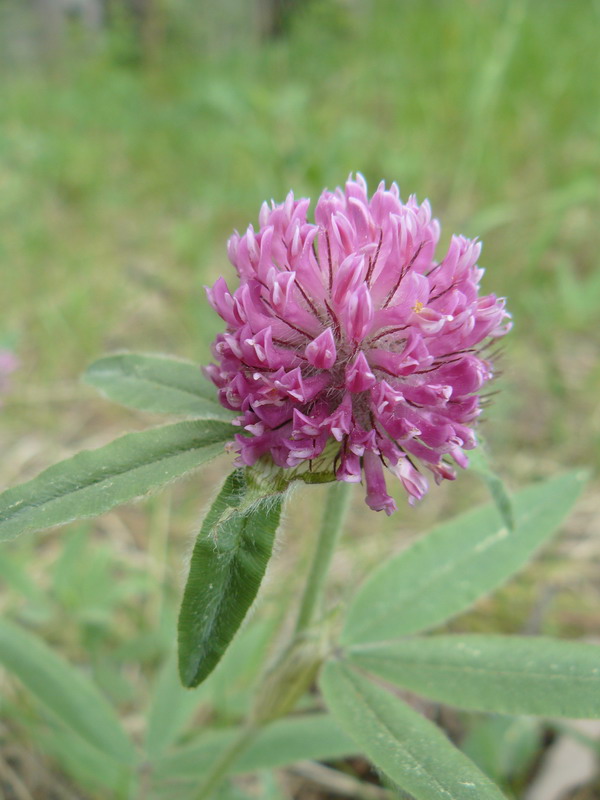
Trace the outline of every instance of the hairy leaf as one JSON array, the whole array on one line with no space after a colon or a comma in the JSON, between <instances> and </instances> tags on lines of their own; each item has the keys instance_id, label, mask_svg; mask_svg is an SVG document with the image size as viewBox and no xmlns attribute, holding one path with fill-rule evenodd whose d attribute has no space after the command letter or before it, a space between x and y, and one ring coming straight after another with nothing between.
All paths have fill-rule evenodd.
<instances>
[{"instance_id":1,"label":"hairy leaf","mask_svg":"<svg viewBox=\"0 0 600 800\"><path fill-rule=\"evenodd\" d=\"M515 528L512 532L504 525L496 508L490 504L459 516L435 529L408 549L386 562L369 576L351 603L342 636L343 643L370 642L389 639L431 628L467 609L479 598L500 585L521 568L546 539L554 532L573 505L583 488L587 475L582 471L574 471L545 482L528 487L514 496Z\"/></svg>"},{"instance_id":2,"label":"hairy leaf","mask_svg":"<svg viewBox=\"0 0 600 800\"><path fill-rule=\"evenodd\" d=\"M504 800L503 794L476 766L451 744L441 730L394 696L345 664L338 661L331 661L324 667L320 683L326 702L344 731L352 737L360 748L393 782L419 800Z\"/></svg>"},{"instance_id":3,"label":"hairy leaf","mask_svg":"<svg viewBox=\"0 0 600 800\"><path fill-rule=\"evenodd\" d=\"M190 687L197 686L210 674L221 658L243 620L257 593L271 555L275 535L279 522L284 495L283 491L261 492L250 486L246 470L238 469L228 477L205 519L194 547L179 618L179 666L181 679L184 685Z\"/></svg>"},{"instance_id":4,"label":"hairy leaf","mask_svg":"<svg viewBox=\"0 0 600 800\"><path fill-rule=\"evenodd\" d=\"M90 365L83 376L84 381L99 390L108 398L128 407L151 412L191 416L196 418L229 420L234 415L218 403L215 387L203 377L198 366L193 363L164 356L124 353L101 358Z\"/></svg>"},{"instance_id":5,"label":"hairy leaf","mask_svg":"<svg viewBox=\"0 0 600 800\"><path fill-rule=\"evenodd\" d=\"M348 656L351 662L387 680L438 701L463 708L500 713L573 717L600 717L600 646L582 643L552 640L548 638L482 635L439 635L357 646L349 649Z\"/></svg>"},{"instance_id":6,"label":"hairy leaf","mask_svg":"<svg viewBox=\"0 0 600 800\"><path fill-rule=\"evenodd\" d=\"M228 423L213 421L178 423L138 433L128 434L99 449L82 452L47 469L31 481L8 490L0 495L0 541L12 538L23 533L52 527L80 518L96 516L120 504L144 495L198 467L223 451L224 442L232 438L234 430Z\"/></svg>"}]
</instances>

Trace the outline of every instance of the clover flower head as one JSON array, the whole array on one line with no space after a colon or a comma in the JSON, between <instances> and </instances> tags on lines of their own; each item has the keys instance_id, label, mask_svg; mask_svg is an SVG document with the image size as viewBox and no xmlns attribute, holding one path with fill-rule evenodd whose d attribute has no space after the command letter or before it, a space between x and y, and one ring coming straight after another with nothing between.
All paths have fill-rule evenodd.
<instances>
[{"instance_id":1,"label":"clover flower head","mask_svg":"<svg viewBox=\"0 0 600 800\"><path fill-rule=\"evenodd\" d=\"M307 220L310 199L295 199L291 191L283 204L262 205L257 232L251 225L243 235L233 234L227 249L241 283L232 293L222 277L208 291L209 301L228 326L212 343L216 363L204 368L218 389L221 404L240 413L235 421L246 431L235 436L239 464L250 465L266 457L283 469L314 469L326 460L332 477L347 482L366 482L366 504L391 515L397 506L387 492L384 468L400 480L412 503L429 489L421 468L426 467L438 481L456 477L452 464L467 466L465 451L477 445L472 425L482 410L478 392L492 376L492 365L484 355L490 341L505 334L511 325L503 299L478 293L483 270L476 265L482 247L478 241L455 235L441 261L433 260L441 229L426 200L420 206L413 195L403 204L395 182L389 189L382 183L370 198L361 174L333 192L323 191L316 204L313 223Z\"/></svg>"}]
</instances>

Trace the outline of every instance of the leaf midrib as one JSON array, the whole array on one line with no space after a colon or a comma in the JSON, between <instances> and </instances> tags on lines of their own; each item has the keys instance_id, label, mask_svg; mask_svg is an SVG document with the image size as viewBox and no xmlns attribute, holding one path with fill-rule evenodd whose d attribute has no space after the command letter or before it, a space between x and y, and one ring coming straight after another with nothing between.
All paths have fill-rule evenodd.
<instances>
[{"instance_id":1,"label":"leaf midrib","mask_svg":"<svg viewBox=\"0 0 600 800\"><path fill-rule=\"evenodd\" d=\"M217 625L217 620L222 619L221 610L226 604L226 598L231 595L230 589L235 579L235 570L231 569L231 565L235 560L244 542L249 521L248 512L256 505L261 505L272 498L278 497L281 493L274 492L260 497L259 502L254 499L244 501L238 506L230 506L224 510L223 515L216 524L214 533L215 539L219 529L236 514L241 516L242 524L234 546L222 555L227 557L227 573L223 590L213 606L214 612L211 620L205 628L206 632L203 636L202 654L198 655L194 660L195 665L193 678L195 679L201 663L212 651L207 646ZM274 538L275 530L272 535Z\"/></svg>"},{"instance_id":2,"label":"leaf midrib","mask_svg":"<svg viewBox=\"0 0 600 800\"><path fill-rule=\"evenodd\" d=\"M242 545L242 540L246 530L248 519L245 513L243 513L241 526L237 541L231 549L222 554L227 559L225 580L220 584L223 588L220 593L219 597L213 605L214 610L211 616L211 620L203 630L203 636L202 653L195 659L196 665L194 673L197 673L201 661L205 659L207 655L211 653L211 649L207 646L210 642L213 632L217 626L217 621L222 618L221 610L226 605L226 598L230 596L230 588L235 578L234 571L231 567L232 563L237 559L238 553ZM217 523L216 537L220 528L239 511L236 508L233 512L227 515Z\"/></svg>"},{"instance_id":3,"label":"leaf midrib","mask_svg":"<svg viewBox=\"0 0 600 800\"><path fill-rule=\"evenodd\" d=\"M469 665L461 666L450 664L441 664L437 662L421 659L416 662L404 662L391 656L383 656L375 655L370 657L372 661L397 664L409 664L417 668L421 666L446 671L476 674L501 677L523 676L534 679L569 680L586 681L600 683L600 676L589 676L575 674L569 675L564 673L551 675L547 673L541 673L515 669L511 670L499 670L487 669L482 666L477 667ZM369 657L365 652L366 661L358 660L361 666L368 670L367 662ZM352 649L348 651L350 658L355 654L360 656L360 651Z\"/></svg>"},{"instance_id":4,"label":"leaf midrib","mask_svg":"<svg viewBox=\"0 0 600 800\"><path fill-rule=\"evenodd\" d=\"M405 743L399 741L394 731L384 719L380 717L370 705L358 686L352 679L351 672L347 669L345 676L356 696L362 703L364 708L375 722L381 725L393 739L396 746L405 753L409 760L416 765L417 769L416 771L432 782L439 791L452 800L461 800L457 796L447 790L440 782L437 778L424 768L422 761L415 755Z\"/></svg>"}]
</instances>

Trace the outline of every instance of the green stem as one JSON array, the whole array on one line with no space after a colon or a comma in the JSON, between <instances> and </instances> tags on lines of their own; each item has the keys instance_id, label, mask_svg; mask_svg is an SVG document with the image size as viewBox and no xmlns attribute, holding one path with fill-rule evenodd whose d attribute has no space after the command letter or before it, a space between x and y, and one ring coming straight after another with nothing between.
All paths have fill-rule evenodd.
<instances>
[{"instance_id":1,"label":"green stem","mask_svg":"<svg viewBox=\"0 0 600 800\"><path fill-rule=\"evenodd\" d=\"M257 729L253 726L246 726L240 731L238 735L222 753L205 776L199 788L196 800L209 800L225 778L231 766L242 752L246 750L257 732Z\"/></svg>"},{"instance_id":2,"label":"green stem","mask_svg":"<svg viewBox=\"0 0 600 800\"><path fill-rule=\"evenodd\" d=\"M324 583L340 532L348 505L351 485L341 481L335 481L329 488L320 532L301 603L295 629L296 634L306 629L311 623L322 601Z\"/></svg>"}]
</instances>

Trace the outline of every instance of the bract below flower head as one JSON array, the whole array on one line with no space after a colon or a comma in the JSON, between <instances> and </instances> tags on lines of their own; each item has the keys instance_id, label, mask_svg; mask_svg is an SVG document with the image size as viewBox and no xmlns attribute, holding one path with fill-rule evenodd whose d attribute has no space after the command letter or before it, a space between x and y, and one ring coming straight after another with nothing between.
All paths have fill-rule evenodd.
<instances>
[{"instance_id":1,"label":"bract below flower head","mask_svg":"<svg viewBox=\"0 0 600 800\"><path fill-rule=\"evenodd\" d=\"M228 326L212 345L216 362L205 369L218 388L221 404L240 413L237 421L246 433L235 436L239 464L250 465L267 457L283 469L323 468L323 457L337 480L366 483L366 503L373 509L392 513L397 507L386 490L385 468L400 480L411 502L424 496L429 485L419 468L427 468L438 481L456 477L451 463L467 466L465 452L477 444L471 427L480 412L479 390L492 376L492 364L483 356L490 340L504 335L510 326L503 298L478 293L483 270L477 266L481 244L455 235L440 262L433 258L441 229L426 200L420 206L413 195L403 204L395 182L388 190L382 182L371 198L361 175L332 192L325 190L317 201L313 223L306 219L310 201L289 194L283 204L262 205L257 232L251 225L243 235L233 234L227 250L241 282L232 293L222 277L207 291L210 302Z\"/></svg>"}]
</instances>

